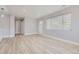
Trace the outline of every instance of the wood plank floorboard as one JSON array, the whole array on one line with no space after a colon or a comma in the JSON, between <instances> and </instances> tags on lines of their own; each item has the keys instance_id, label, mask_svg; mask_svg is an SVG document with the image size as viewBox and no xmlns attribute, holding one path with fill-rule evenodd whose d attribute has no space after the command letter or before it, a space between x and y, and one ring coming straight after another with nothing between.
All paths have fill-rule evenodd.
<instances>
[{"instance_id":1,"label":"wood plank floorboard","mask_svg":"<svg viewBox=\"0 0 79 59\"><path fill-rule=\"evenodd\" d=\"M78 54L79 52L79 46L71 44L57 40L42 36L43 35L31 35L25 36L19 35L21 36L17 36L12 38L4 38L0 43L0 54Z\"/></svg>"}]
</instances>

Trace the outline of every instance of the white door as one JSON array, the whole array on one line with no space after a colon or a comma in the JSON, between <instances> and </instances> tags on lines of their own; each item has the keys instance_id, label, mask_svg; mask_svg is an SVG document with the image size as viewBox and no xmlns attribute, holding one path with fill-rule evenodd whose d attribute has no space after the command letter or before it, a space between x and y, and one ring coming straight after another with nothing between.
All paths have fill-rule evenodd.
<instances>
[{"instance_id":1,"label":"white door","mask_svg":"<svg viewBox=\"0 0 79 59\"><path fill-rule=\"evenodd\" d=\"M42 34L43 32L43 21L40 21L39 24L39 33Z\"/></svg>"}]
</instances>

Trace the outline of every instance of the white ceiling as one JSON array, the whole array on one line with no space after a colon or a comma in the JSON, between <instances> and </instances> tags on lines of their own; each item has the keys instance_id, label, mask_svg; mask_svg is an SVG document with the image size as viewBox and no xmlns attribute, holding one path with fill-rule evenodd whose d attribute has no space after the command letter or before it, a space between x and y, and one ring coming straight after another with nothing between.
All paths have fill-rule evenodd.
<instances>
[{"instance_id":1,"label":"white ceiling","mask_svg":"<svg viewBox=\"0 0 79 59\"><path fill-rule=\"evenodd\" d=\"M6 11L4 12L7 14L13 15L17 17L24 17L24 16L32 18L37 18L41 17L45 15L47 15L54 12L63 8L63 6L59 5L9 5L5 6L0 6L1 7L5 8Z\"/></svg>"}]
</instances>

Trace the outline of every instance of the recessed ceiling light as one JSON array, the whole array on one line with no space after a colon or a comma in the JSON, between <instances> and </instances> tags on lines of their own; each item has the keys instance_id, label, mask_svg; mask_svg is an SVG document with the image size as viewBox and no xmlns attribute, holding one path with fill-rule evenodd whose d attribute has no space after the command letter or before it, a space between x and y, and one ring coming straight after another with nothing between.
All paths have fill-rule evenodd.
<instances>
[{"instance_id":1,"label":"recessed ceiling light","mask_svg":"<svg viewBox=\"0 0 79 59\"><path fill-rule=\"evenodd\" d=\"M5 17L3 16L5 15L1 14L1 18Z\"/></svg>"}]
</instances>

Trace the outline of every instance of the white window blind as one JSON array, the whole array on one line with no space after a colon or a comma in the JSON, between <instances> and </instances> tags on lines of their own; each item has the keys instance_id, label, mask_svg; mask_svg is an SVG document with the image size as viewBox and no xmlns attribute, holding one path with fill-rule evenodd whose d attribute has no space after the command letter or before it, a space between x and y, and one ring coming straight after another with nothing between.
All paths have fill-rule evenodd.
<instances>
[{"instance_id":1,"label":"white window blind","mask_svg":"<svg viewBox=\"0 0 79 59\"><path fill-rule=\"evenodd\" d=\"M71 14L69 13L70 14L66 14L54 17L50 18L49 18L46 20L47 28L48 29L52 30L50 29L56 29L54 30L59 29L63 29L67 30L71 29Z\"/></svg>"},{"instance_id":2,"label":"white window blind","mask_svg":"<svg viewBox=\"0 0 79 59\"><path fill-rule=\"evenodd\" d=\"M65 30L70 30L71 28L71 14L66 14L64 15L63 16L63 26Z\"/></svg>"}]
</instances>

